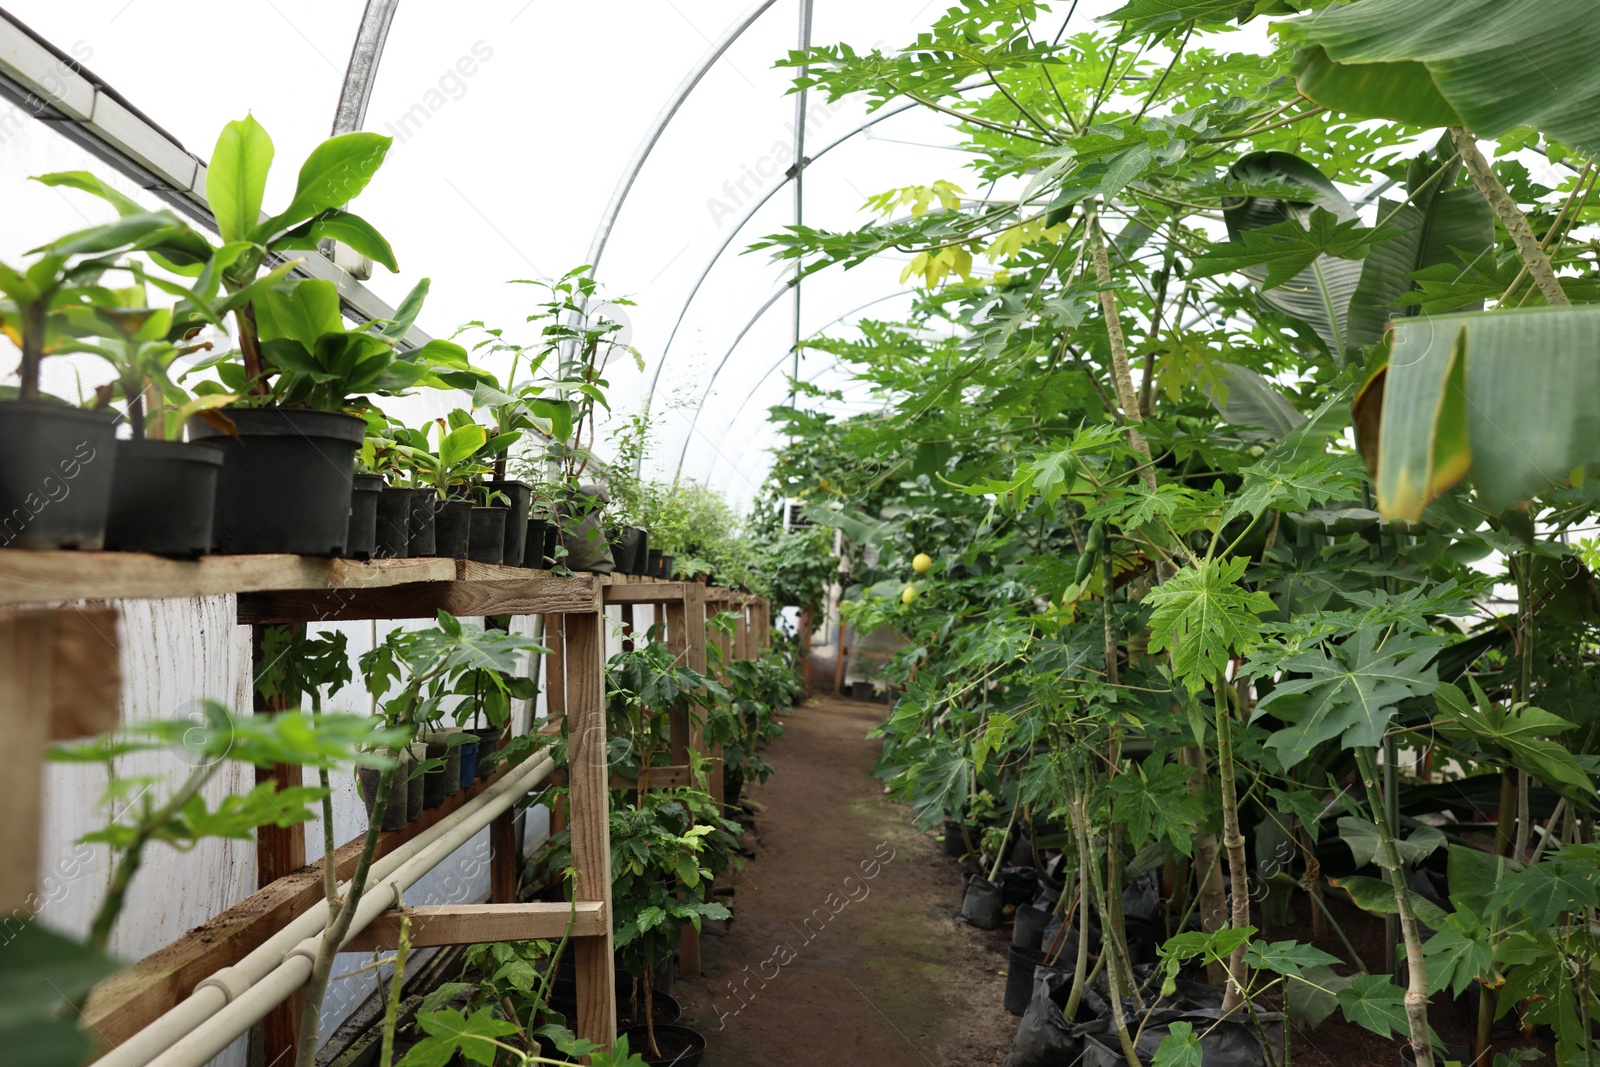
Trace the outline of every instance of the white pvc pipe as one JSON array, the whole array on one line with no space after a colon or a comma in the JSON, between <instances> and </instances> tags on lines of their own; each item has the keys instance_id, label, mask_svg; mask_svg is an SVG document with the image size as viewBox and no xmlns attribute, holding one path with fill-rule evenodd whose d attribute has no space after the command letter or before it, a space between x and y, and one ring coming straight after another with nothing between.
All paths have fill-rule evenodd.
<instances>
[{"instance_id":1,"label":"white pvc pipe","mask_svg":"<svg viewBox=\"0 0 1600 1067\"><path fill-rule=\"evenodd\" d=\"M328 902L320 900L233 966L221 969L197 985L192 994L97 1061L90 1067L169 1067L202 1065L309 980L312 962L329 923ZM354 936L382 912L399 905L401 893L507 809L555 768L552 760L548 757L514 769L479 795L399 848L375 861L369 871L369 883L348 934Z\"/></svg>"}]
</instances>

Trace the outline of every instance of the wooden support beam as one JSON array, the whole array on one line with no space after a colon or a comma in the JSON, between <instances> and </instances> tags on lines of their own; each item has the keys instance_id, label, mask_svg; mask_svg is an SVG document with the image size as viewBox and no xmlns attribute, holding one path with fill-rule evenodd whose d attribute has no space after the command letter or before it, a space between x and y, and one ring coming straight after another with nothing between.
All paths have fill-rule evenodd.
<instances>
[{"instance_id":1,"label":"wooden support beam","mask_svg":"<svg viewBox=\"0 0 1600 1067\"><path fill-rule=\"evenodd\" d=\"M606 936L611 928L604 902L556 903L536 903L427 906L410 907L385 913L345 944L344 951L393 951L398 947L401 918L410 918L410 943L413 948L541 939L559 940L570 931L573 939Z\"/></svg>"},{"instance_id":2,"label":"wooden support beam","mask_svg":"<svg viewBox=\"0 0 1600 1067\"><path fill-rule=\"evenodd\" d=\"M213 556L194 561L181 561L137 553L60 551L12 551L0 553L0 604L49 603L78 600L185 598L267 590L376 588L420 582L453 580L457 575L454 559L375 560L370 562L288 555Z\"/></svg>"},{"instance_id":3,"label":"wooden support beam","mask_svg":"<svg viewBox=\"0 0 1600 1067\"><path fill-rule=\"evenodd\" d=\"M573 898L582 902L603 902L609 899L612 878L609 833L609 780L605 712L605 661L601 613L567 614L563 621L566 648L565 681L572 867L578 872ZM612 934L608 924L602 935L579 940L575 946L577 973L577 1035L609 1048L616 1037L615 980Z\"/></svg>"},{"instance_id":4,"label":"wooden support beam","mask_svg":"<svg viewBox=\"0 0 1600 1067\"><path fill-rule=\"evenodd\" d=\"M633 584L607 584L603 589L603 597L606 604L662 604L682 601L689 583L658 581Z\"/></svg>"},{"instance_id":5,"label":"wooden support beam","mask_svg":"<svg viewBox=\"0 0 1600 1067\"><path fill-rule=\"evenodd\" d=\"M33 916L38 909L37 888L45 749L48 744L109 732L117 726L120 703L120 643L117 613L110 608L70 608L0 612L0 731L12 756L0 787L0 916Z\"/></svg>"},{"instance_id":6,"label":"wooden support beam","mask_svg":"<svg viewBox=\"0 0 1600 1067\"><path fill-rule=\"evenodd\" d=\"M457 616L539 614L587 611L598 603L599 587L590 576L559 577L528 570L525 577L516 580L431 582L396 588L296 591L241 594L238 599L238 621L242 624L431 618L441 610Z\"/></svg>"}]
</instances>

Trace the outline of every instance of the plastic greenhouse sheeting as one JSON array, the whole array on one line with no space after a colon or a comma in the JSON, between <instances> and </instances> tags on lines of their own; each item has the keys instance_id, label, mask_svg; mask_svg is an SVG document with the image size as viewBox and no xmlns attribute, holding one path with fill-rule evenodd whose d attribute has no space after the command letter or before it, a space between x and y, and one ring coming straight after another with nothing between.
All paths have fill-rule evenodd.
<instances>
[{"instance_id":1,"label":"plastic greenhouse sheeting","mask_svg":"<svg viewBox=\"0 0 1600 1067\"><path fill-rule=\"evenodd\" d=\"M396 249L401 274L377 269L368 287L393 304L421 277L432 277L432 294L420 325L438 337L475 318L516 331L534 296L511 279L556 276L583 262L616 180L658 111L716 38L750 9L749 0L709 0L691 5L635 0L605 8L516 1L488 5L399 4L364 124L396 138L385 168L355 207L380 225ZM224 123L250 110L275 138L278 159L267 201L290 190L295 162L329 131L362 5L291 0L226 5L160 0L78 5L22 0L6 10L87 68L202 159ZM793 163L794 98L787 94L793 71L772 66L797 42L797 3L780 1L767 10L706 75L657 144L623 208L598 273L605 293L629 298L627 336L646 362L643 372L620 357L610 369L612 407L618 418L642 410L666 342L693 286L750 205L779 185ZM786 399L794 314L787 269L743 248L793 222L793 191L780 188L731 241L688 308L654 390L654 469L669 478L683 455L683 476L706 480L742 507L760 485L775 436L765 409ZM805 175L806 222L836 228L860 223L866 197L893 187L945 179L969 185L942 121L919 110L891 117L834 148ZM25 182L27 175L63 168L111 170L19 110L0 123L7 144L0 170L12 222L0 236L0 258L14 258L43 239L95 217L85 199ZM858 314L895 316L907 306L896 263L878 262L847 273L829 270L803 283L801 334L846 329ZM815 4L813 41L903 45L927 18L926 0L881 0L870 5ZM854 131L868 117L857 103L831 105L812 94L806 140L807 156ZM810 352L802 361L802 377L829 389L848 384L832 357ZM91 388L100 368L60 361L47 386L72 394L79 379ZM842 409L863 410L873 399L847 393Z\"/></svg>"}]
</instances>

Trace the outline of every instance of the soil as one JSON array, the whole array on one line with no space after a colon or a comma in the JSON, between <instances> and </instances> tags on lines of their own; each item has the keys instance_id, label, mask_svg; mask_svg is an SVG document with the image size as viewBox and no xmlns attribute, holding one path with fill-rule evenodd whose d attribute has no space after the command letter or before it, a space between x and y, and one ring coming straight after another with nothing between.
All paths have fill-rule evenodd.
<instances>
[{"instance_id":1,"label":"soil","mask_svg":"<svg viewBox=\"0 0 1600 1067\"><path fill-rule=\"evenodd\" d=\"M706 1064L753 1067L836 1067L842 1065L1001 1067L1020 1022L1002 1008L1011 923L985 932L956 921L966 868L944 854L939 837L917 831L908 808L885 797L882 785L869 775L882 745L865 737L887 713L884 705L821 696L782 718L786 733L763 753L775 769L767 784L747 786L746 865L733 878L733 921L710 925L702 941L703 976L682 978L670 990L685 1007L684 1020L707 1038ZM1293 1028L1290 1060L1297 1067L1397 1067L1402 1037L1382 1038L1335 1015L1315 1029ZM1384 924L1331 894L1329 908L1369 970L1385 970ZM1313 939L1307 901L1296 900L1297 921L1263 930L1263 938L1313 943L1344 960L1349 954L1334 932ZM1471 1014L1442 994L1434 996L1429 1018L1440 1037L1451 1044L1469 1044ZM1527 1041L1507 1018L1495 1026L1495 1052L1535 1046L1553 1063L1547 1032ZM1359 973L1349 965L1334 968L1343 974Z\"/></svg>"},{"instance_id":2,"label":"soil","mask_svg":"<svg viewBox=\"0 0 1600 1067\"><path fill-rule=\"evenodd\" d=\"M706 1063L750 1067L835 1067L839 1065L999 1067L1015 1035L1018 1020L1001 1009L1008 938L999 931L979 931L953 920L960 904L962 869L946 857L936 836L917 832L908 809L885 798L881 784L869 776L881 744L865 737L887 712L882 705L821 698L784 717L785 734L763 753L776 770L767 783L747 786L745 797L757 811L744 845L756 855L735 878L734 915L723 937L709 931L702 939L704 977L679 980L671 991L685 1005L685 1020L707 1037Z\"/></svg>"}]
</instances>

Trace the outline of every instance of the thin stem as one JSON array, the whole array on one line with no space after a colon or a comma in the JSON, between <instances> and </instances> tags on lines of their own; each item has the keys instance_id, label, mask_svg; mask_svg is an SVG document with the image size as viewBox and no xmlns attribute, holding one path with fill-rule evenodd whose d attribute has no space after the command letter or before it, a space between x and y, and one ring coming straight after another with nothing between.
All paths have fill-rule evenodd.
<instances>
[{"instance_id":1,"label":"thin stem","mask_svg":"<svg viewBox=\"0 0 1600 1067\"><path fill-rule=\"evenodd\" d=\"M1126 343L1118 311L1103 234L1097 214L1088 223L1091 256L1096 274L1099 297L1108 332L1112 356L1113 384L1125 419L1131 424L1127 430L1130 447L1144 459L1143 479L1148 491L1157 491L1156 477L1150 466L1151 452L1148 443L1135 426L1141 421L1138 397L1132 382Z\"/></svg>"},{"instance_id":2,"label":"thin stem","mask_svg":"<svg viewBox=\"0 0 1600 1067\"><path fill-rule=\"evenodd\" d=\"M1245 843L1240 826L1231 732L1232 716L1228 698L1228 682L1220 674L1215 682L1215 714L1218 737L1218 775L1221 792L1223 844L1226 851L1231 889L1231 908L1230 925L1237 930L1249 926L1250 904ZM1222 1007L1226 1012L1237 1008L1243 1000L1248 971L1244 958L1245 945L1241 945L1229 958L1229 978Z\"/></svg>"},{"instance_id":3,"label":"thin stem","mask_svg":"<svg viewBox=\"0 0 1600 1067\"><path fill-rule=\"evenodd\" d=\"M398 1008L403 992L405 967L410 946L409 937L409 918L402 914L397 949L389 992L385 1002L385 1010L382 1027L382 1042L379 1067L391 1067L393 1059L395 1030L397 1025ZM325 867L332 864L325 862Z\"/></svg>"},{"instance_id":4,"label":"thin stem","mask_svg":"<svg viewBox=\"0 0 1600 1067\"><path fill-rule=\"evenodd\" d=\"M375 852L380 828L386 813L395 769L390 767L380 773L376 797L358 861L345 898L323 935L311 975L305 987L305 997L300 1020L295 1067L315 1067L318 1046L322 1003L325 996L334 958L345 940L364 892ZM331 856L325 859L325 866L330 865Z\"/></svg>"},{"instance_id":5,"label":"thin stem","mask_svg":"<svg viewBox=\"0 0 1600 1067\"><path fill-rule=\"evenodd\" d=\"M111 933L125 901L127 891L142 862L142 852L151 839L206 783L220 765L220 761L213 761L192 771L185 781L160 809L139 823L133 839L124 851L92 924L87 943L94 951L105 952Z\"/></svg>"},{"instance_id":6,"label":"thin stem","mask_svg":"<svg viewBox=\"0 0 1600 1067\"><path fill-rule=\"evenodd\" d=\"M1390 873L1406 951L1408 982L1404 1002L1411 1042L1417 1067L1434 1067L1427 1012L1428 992L1426 965L1416 919L1406 884L1400 874L1402 866L1379 781L1375 758L1371 748L1357 749L1356 756L1377 826L1383 865Z\"/></svg>"},{"instance_id":7,"label":"thin stem","mask_svg":"<svg viewBox=\"0 0 1600 1067\"><path fill-rule=\"evenodd\" d=\"M1569 306L1570 301L1562 289L1551 262L1535 236L1525 216L1515 200L1500 182L1479 150L1474 136L1465 126L1453 126L1448 129L1470 176L1506 230L1536 285L1550 306Z\"/></svg>"}]
</instances>

